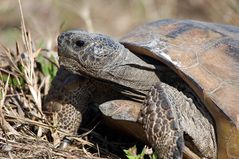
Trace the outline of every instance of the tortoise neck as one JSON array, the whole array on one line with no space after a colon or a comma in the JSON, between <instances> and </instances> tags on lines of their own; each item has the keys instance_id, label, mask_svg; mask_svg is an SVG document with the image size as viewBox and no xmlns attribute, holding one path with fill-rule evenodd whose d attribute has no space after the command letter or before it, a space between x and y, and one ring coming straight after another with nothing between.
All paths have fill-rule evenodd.
<instances>
[{"instance_id":1,"label":"tortoise neck","mask_svg":"<svg viewBox=\"0 0 239 159\"><path fill-rule=\"evenodd\" d=\"M140 94L146 94L150 88L154 83L159 82L160 71L157 70L160 68L158 61L156 65L147 61L142 57L140 57L131 52L126 48L125 48L121 50L120 49L119 55L120 55L114 63L108 70L104 70L104 75L100 77L103 77L103 80L109 81L116 84L116 83L121 86L125 88L124 91L127 89L130 90L131 94L135 94L137 92Z\"/></svg>"}]
</instances>

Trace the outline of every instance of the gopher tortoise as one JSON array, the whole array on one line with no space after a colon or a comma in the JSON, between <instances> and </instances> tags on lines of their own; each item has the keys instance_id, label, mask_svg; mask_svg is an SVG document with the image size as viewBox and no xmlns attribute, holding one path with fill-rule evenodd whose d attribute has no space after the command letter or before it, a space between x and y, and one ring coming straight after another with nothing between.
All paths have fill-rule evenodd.
<instances>
[{"instance_id":1,"label":"gopher tortoise","mask_svg":"<svg viewBox=\"0 0 239 159\"><path fill-rule=\"evenodd\" d=\"M232 26L188 20L170 20L157 21L146 24L137 28L122 38L120 43L117 41L105 35L85 32L81 30L73 30L62 33L58 38L58 51L60 60L60 64L73 73L84 76L91 85L98 82L104 86L109 87L113 93L106 93L105 95L116 93L120 100L123 95L127 100L142 103L142 107L139 115L138 122L142 124L148 140L152 145L160 158L182 158L182 152L189 139L191 141L188 147L192 147L201 158L216 158L223 159L239 157L239 52L239 28ZM82 98L74 98L74 100L79 100L88 101ZM124 114L123 112L120 118L124 119ZM108 100L117 99L117 97L113 97ZM85 108L85 104L79 106ZM87 91L94 92L94 89Z\"/></svg>"}]
</instances>

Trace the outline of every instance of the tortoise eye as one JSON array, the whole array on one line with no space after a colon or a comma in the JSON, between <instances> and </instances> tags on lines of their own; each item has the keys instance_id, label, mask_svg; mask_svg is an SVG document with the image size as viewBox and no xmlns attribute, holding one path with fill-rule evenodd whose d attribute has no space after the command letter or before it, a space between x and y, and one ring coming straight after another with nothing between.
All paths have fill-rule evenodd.
<instances>
[{"instance_id":1,"label":"tortoise eye","mask_svg":"<svg viewBox=\"0 0 239 159\"><path fill-rule=\"evenodd\" d=\"M76 46L80 47L84 46L85 42L81 40L78 40L75 42Z\"/></svg>"}]
</instances>

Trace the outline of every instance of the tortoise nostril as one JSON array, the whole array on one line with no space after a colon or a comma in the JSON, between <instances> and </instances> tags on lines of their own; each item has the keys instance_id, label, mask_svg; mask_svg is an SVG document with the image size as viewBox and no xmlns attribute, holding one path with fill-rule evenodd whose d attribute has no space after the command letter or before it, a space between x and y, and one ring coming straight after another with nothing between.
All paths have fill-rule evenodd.
<instances>
[{"instance_id":1,"label":"tortoise nostril","mask_svg":"<svg viewBox=\"0 0 239 159\"><path fill-rule=\"evenodd\" d=\"M69 32L64 32L62 33L58 36L57 41L58 46L62 46L66 41L67 43L67 39L71 39L69 38L71 37L73 33Z\"/></svg>"},{"instance_id":2,"label":"tortoise nostril","mask_svg":"<svg viewBox=\"0 0 239 159\"><path fill-rule=\"evenodd\" d=\"M84 46L85 42L81 40L78 40L74 43L79 47L80 47Z\"/></svg>"}]
</instances>

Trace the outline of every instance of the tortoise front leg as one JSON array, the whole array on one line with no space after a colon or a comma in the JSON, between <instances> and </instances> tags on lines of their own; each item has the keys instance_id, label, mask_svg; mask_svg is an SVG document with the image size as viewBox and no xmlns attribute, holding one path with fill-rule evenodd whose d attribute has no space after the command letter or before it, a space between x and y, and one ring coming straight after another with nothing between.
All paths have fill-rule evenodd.
<instances>
[{"instance_id":1,"label":"tortoise front leg","mask_svg":"<svg viewBox=\"0 0 239 159\"><path fill-rule=\"evenodd\" d=\"M86 109L93 91L95 90L95 85L90 80L77 75L70 72L61 67L58 71L56 76L52 82L51 87L44 101L43 110L47 118L51 122L53 122L52 115L53 117L53 113L57 113L58 117L58 124L59 128L64 130L70 134L76 134L79 127L82 119L82 115Z\"/></svg>"},{"instance_id":2,"label":"tortoise front leg","mask_svg":"<svg viewBox=\"0 0 239 159\"><path fill-rule=\"evenodd\" d=\"M180 92L176 89L166 84L162 83L159 83L152 87L147 97L146 98L144 106L143 106L139 120L142 123L148 139L157 152L159 157L163 159L177 159L182 158L182 154L184 147L186 136L191 140L191 146L201 157L206 158L216 158L216 145L215 134L213 126L208 120L209 116L204 115L199 111L190 98L187 98L184 94Z\"/></svg>"},{"instance_id":3,"label":"tortoise front leg","mask_svg":"<svg viewBox=\"0 0 239 159\"><path fill-rule=\"evenodd\" d=\"M179 122L175 106L175 102L172 106L173 99L172 101L171 96L168 96L168 91L166 94L167 88L166 91L162 84L158 84L153 86L146 99L146 101L141 113L143 126L146 132L146 135L149 141L156 150L160 158L167 159L182 159L182 153L184 145L183 135L183 131L179 128Z\"/></svg>"},{"instance_id":4,"label":"tortoise front leg","mask_svg":"<svg viewBox=\"0 0 239 159\"><path fill-rule=\"evenodd\" d=\"M68 71L62 66L58 71L56 76L52 82L51 87L48 94L45 98L43 109L46 116L49 121L53 122L52 115L53 117L53 113L57 113L58 117L58 127L68 132L68 134L77 134L77 131L81 123L82 115L88 107L88 104L92 102L95 103L102 103L106 101L112 100L122 96L119 92L115 92L111 87L101 81L97 81L93 79L89 79L76 74L74 74Z\"/></svg>"}]
</instances>

